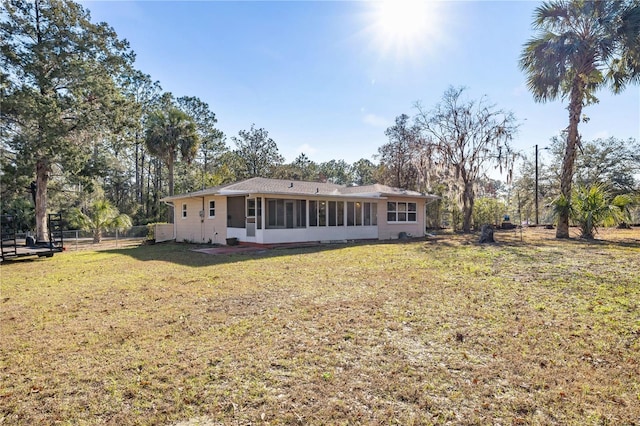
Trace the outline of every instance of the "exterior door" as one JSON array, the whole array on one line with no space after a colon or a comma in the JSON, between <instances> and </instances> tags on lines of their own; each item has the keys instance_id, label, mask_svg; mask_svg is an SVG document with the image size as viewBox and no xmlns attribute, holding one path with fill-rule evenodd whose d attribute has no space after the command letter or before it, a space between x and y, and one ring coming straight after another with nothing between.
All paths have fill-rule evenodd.
<instances>
[{"instance_id":1,"label":"exterior door","mask_svg":"<svg viewBox=\"0 0 640 426\"><path fill-rule=\"evenodd\" d=\"M246 223L246 227L247 237L255 237L256 233L255 234L256 226L256 202L255 198L247 198L247 208Z\"/></svg>"}]
</instances>

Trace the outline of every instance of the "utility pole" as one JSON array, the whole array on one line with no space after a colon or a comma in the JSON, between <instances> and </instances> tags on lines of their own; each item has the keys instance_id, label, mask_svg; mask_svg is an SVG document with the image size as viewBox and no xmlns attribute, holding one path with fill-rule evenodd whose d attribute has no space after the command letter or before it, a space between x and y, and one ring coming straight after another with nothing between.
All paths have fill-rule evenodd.
<instances>
[{"instance_id":1,"label":"utility pole","mask_svg":"<svg viewBox=\"0 0 640 426\"><path fill-rule=\"evenodd\" d=\"M538 197L539 199L538 180L538 146L536 143L535 148L535 223L537 227L539 224L539 204Z\"/></svg>"}]
</instances>

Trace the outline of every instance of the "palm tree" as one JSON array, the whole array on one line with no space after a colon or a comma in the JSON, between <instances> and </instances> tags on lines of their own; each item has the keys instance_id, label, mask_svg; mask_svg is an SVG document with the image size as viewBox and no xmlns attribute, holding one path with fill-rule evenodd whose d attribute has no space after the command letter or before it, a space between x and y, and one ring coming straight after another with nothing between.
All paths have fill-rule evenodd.
<instances>
[{"instance_id":1,"label":"palm tree","mask_svg":"<svg viewBox=\"0 0 640 426\"><path fill-rule=\"evenodd\" d=\"M580 228L581 232L581 238L589 239L593 239L598 226L611 226L629 219L629 207L632 198L627 195L618 195L612 199L604 185L596 184L587 187L583 186L579 186L574 192L570 213L571 217Z\"/></svg>"},{"instance_id":2,"label":"palm tree","mask_svg":"<svg viewBox=\"0 0 640 426\"><path fill-rule=\"evenodd\" d=\"M168 178L169 192L170 196L174 195L174 166L179 156L185 161L190 162L195 158L199 144L199 139L195 122L190 116L177 108L173 107L169 107L165 110L159 110L151 114L148 119L146 134L146 144L148 149L151 154L159 158L164 162L168 169L169 174Z\"/></svg>"},{"instance_id":3,"label":"palm tree","mask_svg":"<svg viewBox=\"0 0 640 426\"><path fill-rule=\"evenodd\" d=\"M624 9L621 14L621 23L618 29L618 33L623 47L622 53L619 58L614 59L608 76L613 82L614 90L622 90L628 82L640 83L640 1L636 0Z\"/></svg>"},{"instance_id":4,"label":"palm tree","mask_svg":"<svg viewBox=\"0 0 640 426\"><path fill-rule=\"evenodd\" d=\"M88 214L83 213L81 210L77 209L72 210L71 215L71 222L83 230L89 231L93 233L93 243L100 243L102 239L102 234L103 230L122 230L130 228L132 225L131 219L127 214L122 214L106 200L97 200L90 208Z\"/></svg>"},{"instance_id":5,"label":"palm tree","mask_svg":"<svg viewBox=\"0 0 640 426\"><path fill-rule=\"evenodd\" d=\"M606 83L611 83L612 90L617 94L628 82L637 82L639 75L638 35L633 31L638 29L638 0L621 1L613 0L553 0L545 2L534 11L534 27L539 33L526 43L520 59L520 67L527 75L527 84L536 101L542 102L569 97L569 125L567 129L567 139L561 173L561 194L570 205L576 149L579 145L578 125L581 119L583 106L598 101L593 94ZM567 208L560 212L556 238L569 238L569 217Z\"/></svg>"}]
</instances>

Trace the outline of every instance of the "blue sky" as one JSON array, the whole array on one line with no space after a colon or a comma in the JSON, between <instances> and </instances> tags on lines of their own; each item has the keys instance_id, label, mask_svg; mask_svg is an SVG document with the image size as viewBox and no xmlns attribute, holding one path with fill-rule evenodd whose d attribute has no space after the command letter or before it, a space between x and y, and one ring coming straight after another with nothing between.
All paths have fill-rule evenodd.
<instances>
[{"instance_id":1,"label":"blue sky","mask_svg":"<svg viewBox=\"0 0 640 426\"><path fill-rule=\"evenodd\" d=\"M388 22L388 17L395 14L394 8L381 10L381 3L362 1L200 2L156 1L82 1L83 5L90 10L94 21L105 21L113 27L121 38L126 38L137 55L136 66L176 96L196 96L208 103L217 116L219 128L226 133L228 146L233 147L230 137L254 124L267 130L289 163L302 151L315 162L343 159L350 163L362 158L372 159L380 146L388 141L383 132L402 113L414 115L417 100L427 107L433 107L450 85L467 87L469 96L475 99L485 95L500 108L513 111L522 126L513 143L517 149L533 153L535 143L543 147L568 124L567 102L535 103L525 84L525 78L517 63L523 44L532 36L531 17L538 2L520 1L425 1L418 12L402 18L403 24ZM600 103L584 109L590 121L579 128L586 140L612 136L640 140L640 88L631 85L622 95L613 95L606 91L599 93Z\"/></svg>"}]
</instances>

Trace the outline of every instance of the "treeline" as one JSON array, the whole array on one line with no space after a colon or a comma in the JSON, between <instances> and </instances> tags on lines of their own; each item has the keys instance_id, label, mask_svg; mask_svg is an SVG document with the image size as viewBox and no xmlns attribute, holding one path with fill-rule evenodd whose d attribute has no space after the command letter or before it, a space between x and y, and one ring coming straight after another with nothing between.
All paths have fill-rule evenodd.
<instances>
[{"instance_id":1,"label":"treeline","mask_svg":"<svg viewBox=\"0 0 640 426\"><path fill-rule=\"evenodd\" d=\"M38 229L39 238L43 237L45 211L67 211L76 207L86 210L95 200L106 199L121 212L127 213L138 224L167 220L167 207L159 201L164 196L227 183L254 176L353 183L361 185L380 181L378 167L365 158L351 165L340 159L318 164L302 154L290 164L285 164L275 141L269 137L267 130L253 126L228 138L218 129L216 116L207 103L195 96L176 96L163 90L160 82L134 67L135 55L126 41L118 38L114 30L105 23L93 24L88 10L71 1L12 1L2 2L3 20L0 24L0 45L3 58L1 96L0 173L2 212L17 214L22 229Z\"/></svg>"},{"instance_id":2,"label":"treeline","mask_svg":"<svg viewBox=\"0 0 640 426\"><path fill-rule=\"evenodd\" d=\"M0 23L1 49L5 66L2 71L2 132L0 141L2 211L17 213L25 229L37 229L38 239L46 239L46 211L68 211L77 207L86 211L95 200L106 199L121 212L127 213L138 224L167 220L167 208L160 200L165 196L204 188L255 176L335 182L341 184L365 185L378 182L394 186L429 191L442 182L448 173L443 165L451 159L441 144L428 142L422 131L429 131L430 117L422 113L423 129L408 124L408 117L403 115L386 132L390 142L379 148L377 159L361 159L351 165L340 159L318 164L303 154L286 164L268 130L254 126L228 137L218 129L216 116L207 103L195 96L176 96L163 90L160 82L134 67L135 54L126 41L118 38L114 30L105 23L93 23L88 10L71 1L24 0L6 0L2 2L4 20ZM471 207L469 187L481 176L480 169L463 170L464 202ZM511 129L481 129L492 137L505 140ZM463 90L451 89L444 97L458 97Z\"/></svg>"},{"instance_id":3,"label":"treeline","mask_svg":"<svg viewBox=\"0 0 640 426\"><path fill-rule=\"evenodd\" d=\"M160 201L164 196L197 190L255 176L361 185L377 183L441 195L442 201L429 212L430 226L448 225L466 231L483 222L495 221L504 212L517 210L521 217L530 218L537 186L544 206L567 191L566 177L573 183L606 182L615 191L639 191L633 175L639 172L638 146L634 140L579 142L577 151L573 129L551 143L552 161L539 167L539 185L531 183L532 163L530 155L518 171L513 166L523 158L523 153L513 151L512 142L519 124L513 114L494 105L487 98L469 99L464 88L449 87L435 106L415 105L415 115L400 114L384 134L389 138L372 159L363 158L351 164L339 159L318 163L303 154L287 164L267 130L254 125L228 136L218 130L215 112L198 96L177 96L163 90L161 83L134 67L135 54L126 41L120 39L107 23L92 23L89 11L73 1L33 0L3 0L0 27L0 48L3 66L0 70L0 186L2 211L15 213L23 229L36 229L38 240L46 239L46 211L87 210L96 200L108 200L117 210L132 217L134 225L169 220L167 206ZM526 45L522 68L532 72L542 65L529 61ZM497 168L510 184L489 178ZM639 73L637 68L616 77L621 80Z\"/></svg>"}]
</instances>

